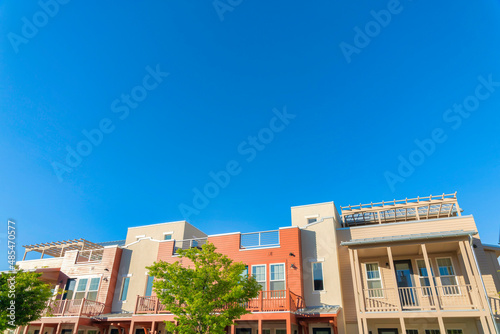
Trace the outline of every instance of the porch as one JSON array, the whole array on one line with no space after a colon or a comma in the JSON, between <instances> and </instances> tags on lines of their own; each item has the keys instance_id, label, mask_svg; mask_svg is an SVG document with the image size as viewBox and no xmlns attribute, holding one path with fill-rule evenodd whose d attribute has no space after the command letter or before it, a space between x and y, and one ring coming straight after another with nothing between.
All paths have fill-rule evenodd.
<instances>
[{"instance_id":1,"label":"porch","mask_svg":"<svg viewBox=\"0 0 500 334\"><path fill-rule=\"evenodd\" d=\"M457 230L430 233L352 240L341 244L348 247L351 266L359 333L368 333L368 319L399 319L402 331L406 332L404 319L412 318L435 319L442 334L447 332L442 318L474 318L480 321L482 327L487 333L495 328L490 312L490 302L485 292L470 240L478 232Z\"/></svg>"}]
</instances>

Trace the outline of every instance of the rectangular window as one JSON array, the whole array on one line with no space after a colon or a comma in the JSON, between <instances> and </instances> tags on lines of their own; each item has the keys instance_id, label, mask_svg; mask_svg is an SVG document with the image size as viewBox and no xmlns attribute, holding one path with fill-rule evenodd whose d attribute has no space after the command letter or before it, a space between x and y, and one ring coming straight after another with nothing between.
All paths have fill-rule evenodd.
<instances>
[{"instance_id":1,"label":"rectangular window","mask_svg":"<svg viewBox=\"0 0 500 334\"><path fill-rule=\"evenodd\" d=\"M245 268L241 274L242 277L248 277L248 266L245 266Z\"/></svg>"},{"instance_id":2,"label":"rectangular window","mask_svg":"<svg viewBox=\"0 0 500 334\"><path fill-rule=\"evenodd\" d=\"M88 280L89 279L80 279L78 282L78 283L75 295L74 294L74 299L83 299L85 296Z\"/></svg>"},{"instance_id":3,"label":"rectangular window","mask_svg":"<svg viewBox=\"0 0 500 334\"><path fill-rule=\"evenodd\" d=\"M440 334L440 330L436 329L427 329L429 330L425 330L425 334Z\"/></svg>"},{"instance_id":4,"label":"rectangular window","mask_svg":"<svg viewBox=\"0 0 500 334\"><path fill-rule=\"evenodd\" d=\"M276 334L287 334L286 329L276 329Z\"/></svg>"},{"instance_id":5,"label":"rectangular window","mask_svg":"<svg viewBox=\"0 0 500 334\"><path fill-rule=\"evenodd\" d=\"M285 271L284 264L271 264L270 267L270 289L271 291L280 290L285 290Z\"/></svg>"},{"instance_id":6,"label":"rectangular window","mask_svg":"<svg viewBox=\"0 0 500 334\"><path fill-rule=\"evenodd\" d=\"M172 238L172 234L164 234L164 240L171 240Z\"/></svg>"},{"instance_id":7,"label":"rectangular window","mask_svg":"<svg viewBox=\"0 0 500 334\"><path fill-rule=\"evenodd\" d=\"M307 223L310 224L317 222L317 218L307 218Z\"/></svg>"},{"instance_id":8,"label":"rectangular window","mask_svg":"<svg viewBox=\"0 0 500 334\"><path fill-rule=\"evenodd\" d=\"M448 329L447 332L447 334L463 334L463 330L461 329Z\"/></svg>"},{"instance_id":9,"label":"rectangular window","mask_svg":"<svg viewBox=\"0 0 500 334\"><path fill-rule=\"evenodd\" d=\"M406 332L406 334L418 334L418 330L414 329L407 329Z\"/></svg>"},{"instance_id":10,"label":"rectangular window","mask_svg":"<svg viewBox=\"0 0 500 334\"><path fill-rule=\"evenodd\" d=\"M124 277L123 279L123 283L121 295L120 299L121 301L125 301L127 298L128 289L129 285L130 277Z\"/></svg>"},{"instance_id":11,"label":"rectangular window","mask_svg":"<svg viewBox=\"0 0 500 334\"><path fill-rule=\"evenodd\" d=\"M382 282L378 263L367 263L365 264L367 280L368 292L369 297L376 298L383 297Z\"/></svg>"},{"instance_id":12,"label":"rectangular window","mask_svg":"<svg viewBox=\"0 0 500 334\"><path fill-rule=\"evenodd\" d=\"M452 263L451 258L440 258L436 260L438 265L438 269L441 281L444 296L445 295L450 295L459 294L459 290L457 285L457 281Z\"/></svg>"},{"instance_id":13,"label":"rectangular window","mask_svg":"<svg viewBox=\"0 0 500 334\"><path fill-rule=\"evenodd\" d=\"M147 281L146 287L145 296L151 296L152 294L152 290L153 286L154 276L148 276Z\"/></svg>"},{"instance_id":14,"label":"rectangular window","mask_svg":"<svg viewBox=\"0 0 500 334\"><path fill-rule=\"evenodd\" d=\"M262 334L271 334L271 330L269 329L263 329L262 332ZM256 331L256 334L259 334L258 328Z\"/></svg>"},{"instance_id":15,"label":"rectangular window","mask_svg":"<svg viewBox=\"0 0 500 334\"><path fill-rule=\"evenodd\" d=\"M313 284L313 290L316 291L322 291L324 290L323 279L323 274L322 263L320 262L314 262L316 263L312 263Z\"/></svg>"},{"instance_id":16,"label":"rectangular window","mask_svg":"<svg viewBox=\"0 0 500 334\"><path fill-rule=\"evenodd\" d=\"M266 270L266 266L264 265L255 265L257 266L252 266L252 275L261 286L263 291L266 291L267 289Z\"/></svg>"},{"instance_id":17,"label":"rectangular window","mask_svg":"<svg viewBox=\"0 0 500 334\"><path fill-rule=\"evenodd\" d=\"M91 278L88 290L87 297L85 297L89 300L96 301L97 299L98 290L99 288L100 278Z\"/></svg>"},{"instance_id":18,"label":"rectangular window","mask_svg":"<svg viewBox=\"0 0 500 334\"><path fill-rule=\"evenodd\" d=\"M71 300L73 297L74 292L76 285L76 279L69 279L67 282L65 290L66 290L66 293L64 294L62 299L64 300L65 299Z\"/></svg>"},{"instance_id":19,"label":"rectangular window","mask_svg":"<svg viewBox=\"0 0 500 334\"><path fill-rule=\"evenodd\" d=\"M430 294L431 290L429 277L427 269L425 262L425 260L421 259L416 260L416 261L418 269L419 277L420 284L422 288L422 295L427 296ZM431 274L432 278L434 275L433 270L431 267ZM435 284L435 279L434 282Z\"/></svg>"}]
</instances>

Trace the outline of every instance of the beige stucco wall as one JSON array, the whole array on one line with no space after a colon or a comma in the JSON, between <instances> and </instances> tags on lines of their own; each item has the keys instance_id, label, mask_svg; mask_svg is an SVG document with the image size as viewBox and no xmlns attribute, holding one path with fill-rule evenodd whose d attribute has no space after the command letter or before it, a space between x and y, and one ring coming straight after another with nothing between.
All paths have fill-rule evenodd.
<instances>
[{"instance_id":1,"label":"beige stucco wall","mask_svg":"<svg viewBox=\"0 0 500 334\"><path fill-rule=\"evenodd\" d=\"M449 318L444 320L445 329L462 329L464 334L479 334L478 327L478 320L473 318L463 318L457 319ZM406 329L417 329L419 333L425 333L425 329L440 329L436 319L426 318L408 318L405 322ZM368 329L374 333L378 333L378 329L383 328L397 328L401 333L401 328L399 319L368 319ZM354 334L358 332L356 327L356 330L351 332Z\"/></svg>"},{"instance_id":2,"label":"beige stucco wall","mask_svg":"<svg viewBox=\"0 0 500 334\"><path fill-rule=\"evenodd\" d=\"M164 233L172 233L172 239L179 240L190 239L194 237L204 237L207 235L183 220L178 222L174 222L129 228L127 232L126 243L123 249L122 259L118 275L118 281L116 287L113 301L112 312L134 312L137 295L143 296L145 293L148 275L146 267L151 265L157 261L158 255L159 244L164 241ZM130 278L126 301L120 301L124 278L129 276Z\"/></svg>"},{"instance_id":3,"label":"beige stucco wall","mask_svg":"<svg viewBox=\"0 0 500 334\"><path fill-rule=\"evenodd\" d=\"M337 251L339 243L336 234L336 229L340 226L338 221L339 217L333 202L324 203L311 205L292 207L291 211L292 219L292 225L301 227L301 233L303 268L304 297L306 306L338 305L342 307L338 317L338 324L339 332L343 334L345 326L342 305L343 305L339 269L339 260ZM312 262L322 262L323 266L324 292L313 291ZM317 218L317 223L307 224L307 218Z\"/></svg>"}]
</instances>

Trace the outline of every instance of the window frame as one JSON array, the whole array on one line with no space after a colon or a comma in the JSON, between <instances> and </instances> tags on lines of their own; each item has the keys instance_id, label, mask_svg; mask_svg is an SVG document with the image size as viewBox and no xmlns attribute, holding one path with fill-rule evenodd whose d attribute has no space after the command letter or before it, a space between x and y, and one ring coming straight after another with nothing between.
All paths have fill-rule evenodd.
<instances>
[{"instance_id":1,"label":"window frame","mask_svg":"<svg viewBox=\"0 0 500 334\"><path fill-rule=\"evenodd\" d=\"M127 300L128 296L128 292L130 284L130 280L132 275L127 275L122 277L121 289L120 290L119 300L123 303L125 303ZM128 278L128 282L126 291L125 295L125 299L123 299L123 293L125 289L125 282Z\"/></svg>"},{"instance_id":2,"label":"window frame","mask_svg":"<svg viewBox=\"0 0 500 334\"><path fill-rule=\"evenodd\" d=\"M98 298L102 280L102 275L94 275L90 276L84 276L72 278L67 279L71 279L75 280L75 285L74 289L72 293L71 299L67 298L65 299L70 300L74 300L87 299L89 292L96 292L96 297L95 302ZM91 285L92 279L99 279L97 290L89 290ZM83 280L87 280L87 282L84 290L78 290L80 283ZM83 293L83 297L79 298L75 298L78 293Z\"/></svg>"},{"instance_id":3,"label":"window frame","mask_svg":"<svg viewBox=\"0 0 500 334\"><path fill-rule=\"evenodd\" d=\"M458 283L458 279L457 274L454 263L453 262L453 258L450 256L447 256L443 257L436 257L435 259L437 271L439 273L440 283L443 292L443 296L457 296L462 295L460 287ZM441 275L439 268L440 270L440 268L438 260L440 260L441 259L449 259L450 261L451 267L453 271L453 275ZM448 285L444 285L442 281L441 277L454 277L455 281L455 284ZM453 289L458 293L446 293L445 287L453 287L454 285L457 289Z\"/></svg>"},{"instance_id":4,"label":"window frame","mask_svg":"<svg viewBox=\"0 0 500 334\"><path fill-rule=\"evenodd\" d=\"M268 287L267 276L267 265L265 264L258 264L254 265L251 265L251 277L254 277L254 273L253 268L256 267L264 267L264 276L265 280L262 282L265 282L265 289L261 290L263 291L267 291L268 290L267 285ZM260 286L260 283L261 282L257 281L259 284Z\"/></svg>"},{"instance_id":5,"label":"window frame","mask_svg":"<svg viewBox=\"0 0 500 334\"><path fill-rule=\"evenodd\" d=\"M285 333L286 334L287 334L287 332L286 328L275 328L275 334L278 334L278 331L284 331Z\"/></svg>"},{"instance_id":6,"label":"window frame","mask_svg":"<svg viewBox=\"0 0 500 334\"><path fill-rule=\"evenodd\" d=\"M284 263L271 263L273 264L269 264L269 291L281 291L286 290L286 264ZM270 268L275 265L282 265L283 267L283 280L272 280L272 269ZM271 287L271 282L280 282L283 281L284 283L284 289L278 290L272 290Z\"/></svg>"},{"instance_id":7,"label":"window frame","mask_svg":"<svg viewBox=\"0 0 500 334\"><path fill-rule=\"evenodd\" d=\"M406 334L415 334L415 333L408 333L408 331L415 331L416 333L416 334L419 334L419 330L417 329L409 328L411 329L406 329Z\"/></svg>"},{"instance_id":8,"label":"window frame","mask_svg":"<svg viewBox=\"0 0 500 334\"><path fill-rule=\"evenodd\" d=\"M424 263L424 267L427 271L427 269L424 258L417 258L419 259L415 259L415 267L416 265L419 280L418 280L420 287L421 288L428 288L426 289L421 289L423 297L429 297L430 293L429 295L429 291L431 291L431 284L430 280L432 277L435 286L437 286L434 273L434 268L432 267L432 263L430 260L429 263L431 271L431 276L421 276L420 273L420 268L418 264L420 260ZM429 281L429 285L422 285L422 279L425 279L426 277Z\"/></svg>"},{"instance_id":9,"label":"window frame","mask_svg":"<svg viewBox=\"0 0 500 334\"><path fill-rule=\"evenodd\" d=\"M369 298L385 298L384 287L379 261L375 262L366 262L365 261L364 266L366 281L366 285L368 292ZM380 287L380 292L381 292L379 296L372 296L371 293L373 291L369 291L370 289L368 285L368 281L378 281L376 280L380 280L381 288ZM367 265L369 265L370 264L377 264L377 266L379 274L379 278L377 279L370 279L368 278L368 274Z\"/></svg>"},{"instance_id":10,"label":"window frame","mask_svg":"<svg viewBox=\"0 0 500 334\"><path fill-rule=\"evenodd\" d=\"M447 329L446 332L447 330L447 334L454 334L449 332L451 331L459 331L462 333L460 334L464 334L464 330L461 328L453 328L451 329Z\"/></svg>"},{"instance_id":11,"label":"window frame","mask_svg":"<svg viewBox=\"0 0 500 334\"><path fill-rule=\"evenodd\" d=\"M173 232L163 232L163 241L169 241L174 240L173 237ZM166 239L165 240L166 236L170 236L170 239Z\"/></svg>"},{"instance_id":12,"label":"window frame","mask_svg":"<svg viewBox=\"0 0 500 334\"><path fill-rule=\"evenodd\" d=\"M312 288L313 292L319 293L325 291L324 276L323 265L323 261L314 261L316 262L311 262L311 266L312 282ZM321 272L322 288L321 290L317 290L315 289L315 285L314 266L316 264L321 264Z\"/></svg>"},{"instance_id":13,"label":"window frame","mask_svg":"<svg viewBox=\"0 0 500 334\"><path fill-rule=\"evenodd\" d=\"M154 276L149 276L151 275L147 274L146 285L145 284L144 296L146 297L150 297L152 296L154 291L153 290ZM148 293L148 289L149 283L150 278L152 278L151 283L151 291L150 295L146 294Z\"/></svg>"}]
</instances>

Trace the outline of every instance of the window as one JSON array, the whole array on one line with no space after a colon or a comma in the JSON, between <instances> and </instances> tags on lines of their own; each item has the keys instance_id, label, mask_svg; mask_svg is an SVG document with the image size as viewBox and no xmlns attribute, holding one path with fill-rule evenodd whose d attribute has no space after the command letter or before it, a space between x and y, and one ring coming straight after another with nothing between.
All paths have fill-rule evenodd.
<instances>
[{"instance_id":1,"label":"window","mask_svg":"<svg viewBox=\"0 0 500 334\"><path fill-rule=\"evenodd\" d=\"M406 334L418 334L418 330L414 329L407 329L406 332Z\"/></svg>"},{"instance_id":2,"label":"window","mask_svg":"<svg viewBox=\"0 0 500 334\"><path fill-rule=\"evenodd\" d=\"M316 263L312 263L313 284L313 290L316 291L322 291L324 290L323 279L323 274L322 263L320 262L314 262Z\"/></svg>"},{"instance_id":3,"label":"window","mask_svg":"<svg viewBox=\"0 0 500 334\"><path fill-rule=\"evenodd\" d=\"M440 330L436 329L432 329L428 330L425 330L425 334L440 334Z\"/></svg>"},{"instance_id":4,"label":"window","mask_svg":"<svg viewBox=\"0 0 500 334\"><path fill-rule=\"evenodd\" d=\"M241 274L242 277L248 277L248 266L245 266L245 268Z\"/></svg>"},{"instance_id":5,"label":"window","mask_svg":"<svg viewBox=\"0 0 500 334\"><path fill-rule=\"evenodd\" d=\"M365 266L366 270L367 282L369 297L376 298L383 297L382 284L379 267L378 263L366 263Z\"/></svg>"},{"instance_id":6,"label":"window","mask_svg":"<svg viewBox=\"0 0 500 334\"><path fill-rule=\"evenodd\" d=\"M166 233L168 234L164 234L164 240L172 240L172 234L170 233Z\"/></svg>"},{"instance_id":7,"label":"window","mask_svg":"<svg viewBox=\"0 0 500 334\"><path fill-rule=\"evenodd\" d=\"M154 276L148 276L147 281L145 293L145 296L151 296L152 294L152 290L153 286Z\"/></svg>"},{"instance_id":8,"label":"window","mask_svg":"<svg viewBox=\"0 0 500 334\"><path fill-rule=\"evenodd\" d=\"M261 286L263 291L267 290L266 271L266 266L264 265L255 265L257 266L252 266L252 275Z\"/></svg>"},{"instance_id":9,"label":"window","mask_svg":"<svg viewBox=\"0 0 500 334\"><path fill-rule=\"evenodd\" d=\"M317 222L317 218L315 217L313 218L307 218L307 224L311 224Z\"/></svg>"},{"instance_id":10,"label":"window","mask_svg":"<svg viewBox=\"0 0 500 334\"><path fill-rule=\"evenodd\" d=\"M121 301L125 301L127 298L128 289L129 285L130 277L124 277L123 280L122 290L120 299Z\"/></svg>"},{"instance_id":11,"label":"window","mask_svg":"<svg viewBox=\"0 0 500 334\"><path fill-rule=\"evenodd\" d=\"M422 293L424 296L428 296L431 290L430 287L430 282L428 273L426 265L424 260L422 259L421 259L416 260L416 261L418 269L419 275L420 284L423 289L422 288ZM431 272L432 278L434 275L433 270L431 267Z\"/></svg>"},{"instance_id":12,"label":"window","mask_svg":"<svg viewBox=\"0 0 500 334\"><path fill-rule=\"evenodd\" d=\"M85 292L87 287L88 279L80 279L78 282L76 292L74 296L74 299L81 299L85 297Z\"/></svg>"},{"instance_id":13,"label":"window","mask_svg":"<svg viewBox=\"0 0 500 334\"><path fill-rule=\"evenodd\" d=\"M89 330L88 329L87 334L97 334L97 330Z\"/></svg>"},{"instance_id":14,"label":"window","mask_svg":"<svg viewBox=\"0 0 500 334\"><path fill-rule=\"evenodd\" d=\"M74 291L76 286L76 279L69 279L67 282L65 290L66 290L66 293L64 294L62 300L67 299L69 300L73 298Z\"/></svg>"},{"instance_id":15,"label":"window","mask_svg":"<svg viewBox=\"0 0 500 334\"><path fill-rule=\"evenodd\" d=\"M96 301L99 287L100 279L99 277L95 278L91 278L90 283L88 290L88 292L86 298L89 300Z\"/></svg>"},{"instance_id":16,"label":"window","mask_svg":"<svg viewBox=\"0 0 500 334\"><path fill-rule=\"evenodd\" d=\"M284 264L271 264L270 267L270 290L274 291L277 290L285 290L285 279Z\"/></svg>"},{"instance_id":17,"label":"window","mask_svg":"<svg viewBox=\"0 0 500 334\"><path fill-rule=\"evenodd\" d=\"M446 295L460 294L457 286L457 282L454 270L452 263L451 258L440 258L436 260L438 265L438 269L441 281L441 285L443 286L443 294Z\"/></svg>"},{"instance_id":18,"label":"window","mask_svg":"<svg viewBox=\"0 0 500 334\"><path fill-rule=\"evenodd\" d=\"M276 334L287 334L286 329L276 329Z\"/></svg>"},{"instance_id":19,"label":"window","mask_svg":"<svg viewBox=\"0 0 500 334\"><path fill-rule=\"evenodd\" d=\"M463 330L461 329L448 329L447 332L447 334L463 334Z\"/></svg>"},{"instance_id":20,"label":"window","mask_svg":"<svg viewBox=\"0 0 500 334\"><path fill-rule=\"evenodd\" d=\"M271 334L271 330L269 329L263 329L262 332L262 334ZM258 328L256 331L256 334L259 334Z\"/></svg>"}]
</instances>

